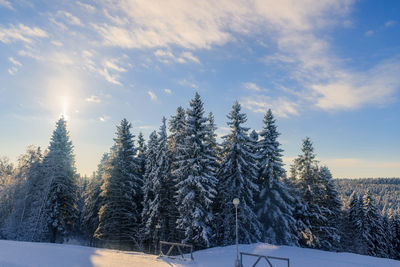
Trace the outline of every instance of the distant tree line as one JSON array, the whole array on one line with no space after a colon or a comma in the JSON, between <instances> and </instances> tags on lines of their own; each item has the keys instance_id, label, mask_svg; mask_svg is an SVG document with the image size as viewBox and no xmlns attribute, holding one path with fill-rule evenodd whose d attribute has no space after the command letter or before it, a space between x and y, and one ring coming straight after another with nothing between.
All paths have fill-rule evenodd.
<instances>
[{"instance_id":1,"label":"distant tree line","mask_svg":"<svg viewBox=\"0 0 400 267\"><path fill-rule=\"evenodd\" d=\"M369 191L372 196L374 196L378 209L386 213L390 210L395 211L397 214L400 209L400 178L359 178L357 179L333 179L336 185L343 203L348 203L353 192L359 195Z\"/></svg>"},{"instance_id":2,"label":"distant tree line","mask_svg":"<svg viewBox=\"0 0 400 267\"><path fill-rule=\"evenodd\" d=\"M4 158L0 160L0 238L17 240L62 243L83 242L92 246L153 251L159 240L190 243L197 249L233 244L235 239L235 209L231 199L238 198L239 243L266 242L279 245L291 245L335 251L348 251L369 255L400 259L400 219L398 211L391 209L383 214L377 207L370 193L361 194L353 193L348 203L342 203L329 169L325 166L319 166L310 138L304 138L299 156L294 161L288 176L283 167L281 146L278 140L279 134L271 109L265 112L262 129L258 133L245 126L247 119L238 102L234 103L227 117L230 131L219 144L216 137L216 127L212 113L206 114L200 97L196 92L187 109L178 106L175 115L168 120L163 118L159 130L152 132L146 142L142 134L135 136L131 133L132 124L124 118L118 126L113 146L103 157L92 177L80 177L76 171L72 144L65 119L61 117L57 122L47 150L31 147L19 159L16 168Z\"/></svg>"}]
</instances>

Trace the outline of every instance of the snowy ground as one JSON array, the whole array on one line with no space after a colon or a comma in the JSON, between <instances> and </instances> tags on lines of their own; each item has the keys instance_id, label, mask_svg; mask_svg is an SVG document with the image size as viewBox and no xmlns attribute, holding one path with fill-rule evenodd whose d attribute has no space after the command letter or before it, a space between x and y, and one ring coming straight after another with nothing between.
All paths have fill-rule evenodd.
<instances>
[{"instance_id":1,"label":"snowy ground","mask_svg":"<svg viewBox=\"0 0 400 267\"><path fill-rule=\"evenodd\" d=\"M93 266L100 267L109 267L114 266L123 267L143 266L148 267L152 266L159 267L165 266L174 267L216 267L233 266L235 255L235 246L224 247L220 247L199 251L194 253L195 261L187 261L158 258L156 256L133 252L125 252L103 249L98 249L80 246L40 243L19 242L0 240L0 267L23 267L28 266L47 267L89 267ZM400 261L363 256L349 253L334 253L310 249L282 246L274 246L260 243L249 245L240 245L240 251L266 255L290 258L290 267L310 266L337 267L355 266L360 267L377 266L381 267L400 266ZM287 266L286 263L273 262L274 266ZM244 266L251 266L250 261L246 260ZM258 265L262 267L267 266L266 262ZM252 263L256 260L252 258Z\"/></svg>"}]
</instances>

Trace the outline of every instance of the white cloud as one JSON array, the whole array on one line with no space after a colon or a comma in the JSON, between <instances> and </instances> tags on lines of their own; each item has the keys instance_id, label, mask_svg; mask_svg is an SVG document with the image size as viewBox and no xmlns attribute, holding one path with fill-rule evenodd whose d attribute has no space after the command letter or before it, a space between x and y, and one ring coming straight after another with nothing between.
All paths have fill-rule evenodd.
<instances>
[{"instance_id":1,"label":"white cloud","mask_svg":"<svg viewBox=\"0 0 400 267\"><path fill-rule=\"evenodd\" d=\"M201 61L190 52L184 52L179 55L181 56L177 56L170 51L170 50L159 49L154 52L154 54L158 59L160 61L167 64L173 62L183 63L194 62L199 64L200 62Z\"/></svg>"},{"instance_id":2,"label":"white cloud","mask_svg":"<svg viewBox=\"0 0 400 267\"><path fill-rule=\"evenodd\" d=\"M13 10L13 8L10 2L6 0L0 0L0 6L6 7L7 8Z\"/></svg>"},{"instance_id":3,"label":"white cloud","mask_svg":"<svg viewBox=\"0 0 400 267\"><path fill-rule=\"evenodd\" d=\"M120 73L128 71L127 70L127 69L123 67L120 66L121 62L118 61L120 60L113 58L115 59L108 59L104 60L102 64L102 68L97 68L96 66L90 65L88 66L93 70L102 76L109 82L113 84L119 85L123 85L122 84L119 79L120 79ZM87 51L86 50L86 54L87 58L92 56L91 52ZM89 62L91 62L90 59Z\"/></svg>"},{"instance_id":4,"label":"white cloud","mask_svg":"<svg viewBox=\"0 0 400 267\"><path fill-rule=\"evenodd\" d=\"M104 6L108 10L109 18L107 22L92 25L102 38L104 45L128 48L157 48L154 54L159 60L165 63L177 62L182 63L191 62L201 62L192 53L197 49L209 49L215 46L220 46L236 39L238 35L255 36L262 33L269 37L266 41L271 48L276 47L276 51L264 57L264 63L284 68L290 80L295 81L297 88L288 96L282 96L277 99L262 94L263 100L270 101L281 116L297 115L303 105L314 106L326 110L335 110L359 108L367 104L388 103L397 87L396 74L391 71L383 76L388 82L373 73L381 67L375 66L369 71L356 71L345 65L345 60L337 56L331 46L329 36L318 34L323 30L327 32L334 26L348 27L352 23L347 17L354 4L355 0L330 0L320 1L314 0L296 1L292 0L272 1L257 0L250 2L243 0L199 1L172 0L153 3L130 0L117 0ZM254 110L263 109L266 102L255 99L247 103ZM263 91L257 84L249 83L244 86L258 94ZM182 86L198 88L196 84L185 80L177 82ZM170 46L191 50L178 54L170 50ZM380 86L374 89L369 83ZM277 83L277 87L289 86ZM385 25L389 26L394 23L390 21ZM342 95L333 93L338 90ZM283 104L279 108L277 103Z\"/></svg>"},{"instance_id":5,"label":"white cloud","mask_svg":"<svg viewBox=\"0 0 400 267\"><path fill-rule=\"evenodd\" d=\"M110 116L104 115L100 117L99 116L99 120L102 122L105 122L109 120L110 118Z\"/></svg>"},{"instance_id":6,"label":"white cloud","mask_svg":"<svg viewBox=\"0 0 400 267\"><path fill-rule=\"evenodd\" d=\"M285 97L271 98L273 97L262 95L254 95L249 97L245 97L240 100L244 108L246 108L256 113L266 113L268 109L271 109L274 114L278 117L286 118L290 116L297 115L299 114L299 103L295 101L289 99Z\"/></svg>"},{"instance_id":7,"label":"white cloud","mask_svg":"<svg viewBox=\"0 0 400 267\"><path fill-rule=\"evenodd\" d=\"M87 11L92 12L96 11L96 8L93 6L89 4L80 2L81 1L77 1L76 4L81 7L85 9Z\"/></svg>"},{"instance_id":8,"label":"white cloud","mask_svg":"<svg viewBox=\"0 0 400 267\"><path fill-rule=\"evenodd\" d=\"M147 92L150 97L151 100L153 101L157 100L157 95L156 97L155 93L150 90Z\"/></svg>"},{"instance_id":9,"label":"white cloud","mask_svg":"<svg viewBox=\"0 0 400 267\"><path fill-rule=\"evenodd\" d=\"M183 58L190 61L200 64L200 60L196 57L190 52L184 52L181 54L181 58Z\"/></svg>"},{"instance_id":10,"label":"white cloud","mask_svg":"<svg viewBox=\"0 0 400 267\"><path fill-rule=\"evenodd\" d=\"M272 2L261 0L248 2L244 0L198 1L174 0L155 2L128 0L119 0L106 3L105 7L113 16L123 18L124 23L116 23L111 20L103 24L93 25L95 29L103 38L104 45L117 46L126 48L163 47L174 45L189 49L208 48L217 45L222 45L234 39L233 33L238 33L250 35L262 31L305 31L315 27L321 27L331 23L331 16L347 14L353 0L335 0L317 1L311 0L301 1L285 0Z\"/></svg>"},{"instance_id":11,"label":"white cloud","mask_svg":"<svg viewBox=\"0 0 400 267\"><path fill-rule=\"evenodd\" d=\"M9 61L15 65L19 67L23 65L18 61L12 57L9 57Z\"/></svg>"},{"instance_id":12,"label":"white cloud","mask_svg":"<svg viewBox=\"0 0 400 267\"><path fill-rule=\"evenodd\" d=\"M52 44L58 47L64 46L63 45L63 43L59 41L54 40L50 42L52 43Z\"/></svg>"},{"instance_id":13,"label":"white cloud","mask_svg":"<svg viewBox=\"0 0 400 267\"><path fill-rule=\"evenodd\" d=\"M164 92L168 94L172 94L172 91L171 90L167 88L168 89L164 89Z\"/></svg>"},{"instance_id":14,"label":"white cloud","mask_svg":"<svg viewBox=\"0 0 400 267\"><path fill-rule=\"evenodd\" d=\"M258 92L262 91L263 89L260 88L257 84L250 82L245 82L247 83L243 83L243 87L248 90Z\"/></svg>"},{"instance_id":15,"label":"white cloud","mask_svg":"<svg viewBox=\"0 0 400 267\"><path fill-rule=\"evenodd\" d=\"M348 71L344 73L339 73L331 78L328 82L321 84L315 84L312 86L312 90L317 93L316 99L316 106L326 110L351 109L359 108L367 104L377 104L381 105L392 101L394 92L400 87L400 76L397 74L400 73L400 58L398 57L393 59L383 62L365 72L356 72Z\"/></svg>"},{"instance_id":16,"label":"white cloud","mask_svg":"<svg viewBox=\"0 0 400 267\"><path fill-rule=\"evenodd\" d=\"M12 57L8 57L9 61L14 65L8 69L9 74L12 75L16 74L18 71L20 66L21 68L22 64L18 61Z\"/></svg>"},{"instance_id":17,"label":"white cloud","mask_svg":"<svg viewBox=\"0 0 400 267\"><path fill-rule=\"evenodd\" d=\"M188 79L184 79L179 81L178 80L178 84L182 86L183 87L189 87L194 89L198 89L199 88L197 84L194 83L187 80Z\"/></svg>"},{"instance_id":18,"label":"white cloud","mask_svg":"<svg viewBox=\"0 0 400 267\"><path fill-rule=\"evenodd\" d=\"M97 103L101 103L102 102L100 98L99 97L95 95L92 95L84 100L87 102Z\"/></svg>"},{"instance_id":19,"label":"white cloud","mask_svg":"<svg viewBox=\"0 0 400 267\"><path fill-rule=\"evenodd\" d=\"M13 66L9 68L8 71L10 75L13 75L18 72L18 68L14 66Z\"/></svg>"},{"instance_id":20,"label":"white cloud","mask_svg":"<svg viewBox=\"0 0 400 267\"><path fill-rule=\"evenodd\" d=\"M81 26L83 25L79 18L78 18L70 13L69 12L60 10L60 11L57 12L57 16L62 18L66 20L69 24Z\"/></svg>"},{"instance_id":21,"label":"white cloud","mask_svg":"<svg viewBox=\"0 0 400 267\"><path fill-rule=\"evenodd\" d=\"M27 43L33 43L33 38L47 38L48 34L43 30L37 27L32 27L26 26L23 24L19 24L17 25L11 25L7 28L0 26L0 42L6 43L10 43L18 41L21 41Z\"/></svg>"},{"instance_id":22,"label":"white cloud","mask_svg":"<svg viewBox=\"0 0 400 267\"><path fill-rule=\"evenodd\" d=\"M374 31L372 30L367 30L369 31L365 32L365 36L370 37L373 35L374 35Z\"/></svg>"},{"instance_id":23,"label":"white cloud","mask_svg":"<svg viewBox=\"0 0 400 267\"><path fill-rule=\"evenodd\" d=\"M68 28L64 23L57 21L54 17L50 17L49 20L52 23L61 29L61 30L66 31L68 30Z\"/></svg>"},{"instance_id":24,"label":"white cloud","mask_svg":"<svg viewBox=\"0 0 400 267\"><path fill-rule=\"evenodd\" d=\"M103 66L108 69L113 70L119 72L124 72L128 71L126 69L122 67L117 65L115 58L114 60L106 60L103 62Z\"/></svg>"},{"instance_id":25,"label":"white cloud","mask_svg":"<svg viewBox=\"0 0 400 267\"><path fill-rule=\"evenodd\" d=\"M41 56L34 52L29 50L20 50L19 52L18 50L18 55L26 57L28 57L38 60L42 60L42 56Z\"/></svg>"},{"instance_id":26,"label":"white cloud","mask_svg":"<svg viewBox=\"0 0 400 267\"><path fill-rule=\"evenodd\" d=\"M394 20L390 20L385 23L385 27L389 27L393 26L398 22Z\"/></svg>"},{"instance_id":27,"label":"white cloud","mask_svg":"<svg viewBox=\"0 0 400 267\"><path fill-rule=\"evenodd\" d=\"M98 73L105 78L105 80L113 84L119 85L123 85L122 84L119 80L119 76L118 74L114 74L110 73L108 69L104 68L105 69L100 69L99 68Z\"/></svg>"}]
</instances>

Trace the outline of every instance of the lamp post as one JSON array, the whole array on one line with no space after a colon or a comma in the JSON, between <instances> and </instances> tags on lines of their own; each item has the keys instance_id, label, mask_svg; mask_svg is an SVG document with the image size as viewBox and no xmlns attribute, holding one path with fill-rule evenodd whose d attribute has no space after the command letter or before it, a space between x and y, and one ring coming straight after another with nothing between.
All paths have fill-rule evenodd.
<instances>
[{"instance_id":1,"label":"lamp post","mask_svg":"<svg viewBox=\"0 0 400 267\"><path fill-rule=\"evenodd\" d=\"M157 232L158 242L160 238L160 230L161 226L158 222L156 226L155 227ZM157 249L158 245L156 241L155 248L155 254L157 254Z\"/></svg>"},{"instance_id":2,"label":"lamp post","mask_svg":"<svg viewBox=\"0 0 400 267\"><path fill-rule=\"evenodd\" d=\"M239 259L238 244L238 214L237 212L240 201L238 198L234 198L233 201L232 201L235 207L236 219L236 254L235 267L240 267Z\"/></svg>"}]
</instances>

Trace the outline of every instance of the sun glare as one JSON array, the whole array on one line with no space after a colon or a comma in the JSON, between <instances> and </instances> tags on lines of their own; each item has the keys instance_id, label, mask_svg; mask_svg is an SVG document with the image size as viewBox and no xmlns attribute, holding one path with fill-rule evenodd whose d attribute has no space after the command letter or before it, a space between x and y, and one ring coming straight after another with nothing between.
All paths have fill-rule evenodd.
<instances>
[{"instance_id":1,"label":"sun glare","mask_svg":"<svg viewBox=\"0 0 400 267\"><path fill-rule=\"evenodd\" d=\"M71 71L65 70L58 72L46 81L46 106L54 115L63 116L66 120L70 120L72 115L71 111L79 109L81 94L83 89L83 85L82 80L79 75Z\"/></svg>"}]
</instances>

